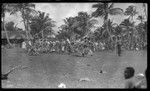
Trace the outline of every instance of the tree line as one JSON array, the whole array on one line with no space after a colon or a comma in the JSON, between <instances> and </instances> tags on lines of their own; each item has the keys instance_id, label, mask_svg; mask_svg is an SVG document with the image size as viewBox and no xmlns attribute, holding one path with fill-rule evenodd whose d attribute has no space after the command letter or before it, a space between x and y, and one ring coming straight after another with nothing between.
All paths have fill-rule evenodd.
<instances>
[{"instance_id":1,"label":"tree line","mask_svg":"<svg viewBox=\"0 0 150 91\"><path fill-rule=\"evenodd\" d=\"M101 3L93 4L91 8L95 8L96 10L90 14L86 12L78 12L78 15L73 17L69 17L63 20L65 22L59 28L58 34L53 33L56 30L52 29L56 26L56 21L55 21L48 16L51 16L47 13L40 11L35 10L35 4L31 3L3 3L2 6L2 27L2 31L5 31L5 35L9 45L11 45L11 43L9 39L9 35L11 35L11 33L17 33L27 40L45 39L49 37L50 36L55 34L55 38L60 41L64 41L69 40L70 42L74 42L75 41L80 40L86 37L89 41L96 42L101 42L105 44L107 49L110 50L110 49L114 49L117 42L120 41L123 48L127 50L131 50L136 48L141 49L145 48L146 45L147 47L147 18L146 5L145 3L141 3L143 6L143 10L144 12L141 16L134 5L131 5L126 8L125 11L123 9L113 7L116 5L113 3ZM22 20L21 22L23 22L25 29L25 31L16 27L13 22L10 22L6 23L5 20L5 15L7 11L11 15L15 14L19 12L21 14ZM115 16L118 15L122 15L127 16L127 18L123 20L120 24L114 23L112 19L109 18L109 16ZM102 26L96 27L94 26L99 23L97 22L102 22L98 20L100 18L104 19L103 20L103 22ZM134 17L138 14L137 20L141 22L138 24L134 21ZM93 33L92 30L93 28L96 28Z\"/></svg>"}]
</instances>

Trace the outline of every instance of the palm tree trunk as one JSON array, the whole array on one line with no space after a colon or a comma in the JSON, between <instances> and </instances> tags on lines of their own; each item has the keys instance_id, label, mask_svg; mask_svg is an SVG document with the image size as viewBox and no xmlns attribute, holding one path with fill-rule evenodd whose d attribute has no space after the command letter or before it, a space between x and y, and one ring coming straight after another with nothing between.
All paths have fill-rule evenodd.
<instances>
[{"instance_id":1,"label":"palm tree trunk","mask_svg":"<svg viewBox=\"0 0 150 91\"><path fill-rule=\"evenodd\" d=\"M27 18L27 27L28 29L27 28L28 32L29 41L31 38L31 32L30 34L31 30L29 26L29 20Z\"/></svg>"},{"instance_id":2,"label":"palm tree trunk","mask_svg":"<svg viewBox=\"0 0 150 91\"><path fill-rule=\"evenodd\" d=\"M4 18L3 16L3 22L4 24L3 25L6 36L7 41L10 46L12 46L12 44L10 42L7 31L5 27L5 23Z\"/></svg>"},{"instance_id":3,"label":"palm tree trunk","mask_svg":"<svg viewBox=\"0 0 150 91\"><path fill-rule=\"evenodd\" d=\"M22 11L22 16L25 28L26 34L27 39L29 40L28 32L28 28L25 21L24 11Z\"/></svg>"},{"instance_id":4,"label":"palm tree trunk","mask_svg":"<svg viewBox=\"0 0 150 91\"><path fill-rule=\"evenodd\" d=\"M106 14L106 16L104 20L104 21L106 24L106 31L109 35L109 39L112 43L113 41L111 34L109 30L108 23L108 14Z\"/></svg>"},{"instance_id":5,"label":"palm tree trunk","mask_svg":"<svg viewBox=\"0 0 150 91\"><path fill-rule=\"evenodd\" d=\"M133 34L131 32L131 36L130 39L131 37L130 42L130 48L133 49L132 46L133 48Z\"/></svg>"},{"instance_id":6,"label":"palm tree trunk","mask_svg":"<svg viewBox=\"0 0 150 91\"><path fill-rule=\"evenodd\" d=\"M128 35L128 49L130 50L131 39L130 32Z\"/></svg>"},{"instance_id":7,"label":"palm tree trunk","mask_svg":"<svg viewBox=\"0 0 150 91\"><path fill-rule=\"evenodd\" d=\"M42 32L42 38L44 39L43 29Z\"/></svg>"}]
</instances>

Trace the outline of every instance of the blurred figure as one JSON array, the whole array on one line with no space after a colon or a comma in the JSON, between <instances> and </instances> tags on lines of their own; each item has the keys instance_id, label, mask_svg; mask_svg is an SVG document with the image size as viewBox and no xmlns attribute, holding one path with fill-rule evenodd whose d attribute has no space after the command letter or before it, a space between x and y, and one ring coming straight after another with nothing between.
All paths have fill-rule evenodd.
<instances>
[{"instance_id":1,"label":"blurred figure","mask_svg":"<svg viewBox=\"0 0 150 91\"><path fill-rule=\"evenodd\" d=\"M58 86L58 88L66 88L66 85L64 83L60 83Z\"/></svg>"},{"instance_id":2,"label":"blurred figure","mask_svg":"<svg viewBox=\"0 0 150 91\"><path fill-rule=\"evenodd\" d=\"M135 83L135 88L138 89L146 89L147 87L147 83L146 76L144 74L140 73L141 74L137 74L136 77L138 81Z\"/></svg>"},{"instance_id":3,"label":"blurred figure","mask_svg":"<svg viewBox=\"0 0 150 91\"><path fill-rule=\"evenodd\" d=\"M121 56L121 43L119 41L117 44L117 52L118 56Z\"/></svg>"},{"instance_id":4,"label":"blurred figure","mask_svg":"<svg viewBox=\"0 0 150 91\"><path fill-rule=\"evenodd\" d=\"M116 47L117 51L118 56L121 56L121 48L122 44L121 46L121 40L119 35L117 38L117 47L116 45L117 49Z\"/></svg>"},{"instance_id":5,"label":"blurred figure","mask_svg":"<svg viewBox=\"0 0 150 91\"><path fill-rule=\"evenodd\" d=\"M131 79L134 75L135 71L133 67L126 67L124 71L124 79L126 80ZM125 88L131 89L134 88L134 83L131 81L127 81L125 84Z\"/></svg>"},{"instance_id":6,"label":"blurred figure","mask_svg":"<svg viewBox=\"0 0 150 91\"><path fill-rule=\"evenodd\" d=\"M135 86L137 87L135 88L142 89L146 89L147 87L147 67L144 74L142 73L137 74L136 77L138 80L138 81Z\"/></svg>"},{"instance_id":7,"label":"blurred figure","mask_svg":"<svg viewBox=\"0 0 150 91\"><path fill-rule=\"evenodd\" d=\"M91 55L93 55L93 51L89 48L87 47L89 46L85 45L82 47L84 48L82 54L83 57L87 55L93 56Z\"/></svg>"},{"instance_id":8,"label":"blurred figure","mask_svg":"<svg viewBox=\"0 0 150 91\"><path fill-rule=\"evenodd\" d=\"M134 72L135 72L133 67L126 67L124 72L124 76L125 80L129 80L125 83L125 88L130 89L146 89L147 87L147 83L146 76L144 74L140 73L134 76ZM145 72L146 74L147 69Z\"/></svg>"}]
</instances>

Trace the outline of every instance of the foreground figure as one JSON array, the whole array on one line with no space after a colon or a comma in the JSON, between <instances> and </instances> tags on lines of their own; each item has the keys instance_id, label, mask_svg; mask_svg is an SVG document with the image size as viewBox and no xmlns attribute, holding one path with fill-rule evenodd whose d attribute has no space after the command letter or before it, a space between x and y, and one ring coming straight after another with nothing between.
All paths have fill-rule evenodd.
<instances>
[{"instance_id":1,"label":"foreground figure","mask_svg":"<svg viewBox=\"0 0 150 91\"><path fill-rule=\"evenodd\" d=\"M135 71L133 67L126 67L124 71L124 76L125 80L128 80L125 85L125 88L130 89L146 89L147 87L147 81L146 76L145 76L147 71L145 71L145 74L143 74L141 73L134 76L134 73ZM136 78L137 81L135 81Z\"/></svg>"}]
</instances>

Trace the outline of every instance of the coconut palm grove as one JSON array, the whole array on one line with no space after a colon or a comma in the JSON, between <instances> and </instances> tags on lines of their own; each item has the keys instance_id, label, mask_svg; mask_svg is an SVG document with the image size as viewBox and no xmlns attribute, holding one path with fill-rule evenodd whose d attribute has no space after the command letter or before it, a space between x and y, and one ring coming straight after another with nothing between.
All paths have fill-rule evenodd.
<instances>
[{"instance_id":1,"label":"coconut palm grove","mask_svg":"<svg viewBox=\"0 0 150 91\"><path fill-rule=\"evenodd\" d=\"M45 3L2 3L1 22L1 66L2 70L1 75L1 80L2 88L57 88L61 89L70 88L112 88L135 89L147 89L147 15L147 3L113 3L109 2L81 3L52 3ZM9 18L14 16L16 18ZM17 27L20 25L22 27Z\"/></svg>"}]
</instances>

